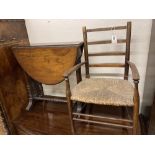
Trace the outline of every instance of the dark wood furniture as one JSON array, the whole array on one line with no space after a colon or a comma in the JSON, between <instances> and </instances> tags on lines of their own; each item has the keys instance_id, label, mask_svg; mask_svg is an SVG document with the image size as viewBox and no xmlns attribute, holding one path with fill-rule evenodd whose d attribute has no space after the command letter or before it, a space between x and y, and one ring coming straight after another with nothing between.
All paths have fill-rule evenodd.
<instances>
[{"instance_id":1,"label":"dark wood furniture","mask_svg":"<svg viewBox=\"0 0 155 155\"><path fill-rule=\"evenodd\" d=\"M45 96L46 99L44 112L43 109L43 101L42 103L43 95L40 101L39 97L42 92L42 87L41 83L33 79L29 76L25 76L25 73L16 60L12 53L11 47L18 45L22 46L29 45L28 37L27 34L24 20L0 20L0 82L0 99L3 112L9 130L9 134L67 134L71 134L70 121L68 114L68 109L65 99L65 103L54 97L50 97ZM94 124L85 124L85 125L81 122L75 122L75 126L77 130L76 134L122 134L122 131L119 127L115 130L109 127L103 125L102 127ZM94 108L96 113L112 114L121 114L121 108L103 107L102 108L95 105ZM24 109L29 108L28 103L32 99L34 103L29 111ZM78 70L77 75L77 82L80 82L81 79L80 70ZM129 130L124 134L131 134L133 133ZM27 87L33 87L29 89L34 92L27 91Z\"/></svg>"},{"instance_id":2,"label":"dark wood furniture","mask_svg":"<svg viewBox=\"0 0 155 155\"><path fill-rule=\"evenodd\" d=\"M25 72L25 74L27 81L27 89L29 96L29 103L27 107L27 110L29 110L30 116L34 105L40 102L42 103L42 110L41 115L47 115L46 108L47 102L53 102L58 103L56 102L67 103L67 101L66 97L54 96L48 95L44 95L42 84L51 85L55 85L60 83L64 81L64 77L63 76L64 72L71 68L78 63L80 63L83 50L83 42L79 42L75 43L66 43L54 45L21 46L14 47L12 48L14 55L17 60L19 64ZM13 123L16 129L17 134L20 134L21 122L21 118L23 118L26 112L26 110L23 110L23 112ZM77 70L76 74L77 78L77 82L81 80L81 70ZM28 131L27 126L22 126L23 131ZM44 134L47 129L44 129L45 131L40 132L40 134ZM47 116L47 120L45 118L44 122L49 121L49 119ZM31 133L36 134L32 131L27 132ZM62 123L61 120L57 120L60 121L57 123ZM49 127L47 126L45 127L49 128L51 126L49 124ZM33 122L33 117L32 120L29 120Z\"/></svg>"},{"instance_id":3,"label":"dark wood furniture","mask_svg":"<svg viewBox=\"0 0 155 155\"><path fill-rule=\"evenodd\" d=\"M63 75L65 71L72 67L73 66L78 63L80 63L83 50L83 42L78 42L76 43L61 43L53 45L27 46L28 47L24 46L13 47L13 52L18 62L28 76L28 82L27 89L29 93L29 102L28 109L30 108L34 100L35 101L40 100L45 101L49 101L66 102L66 98L65 97L61 97L51 96L44 95L42 84L51 85L55 85L60 83L65 80L64 79ZM76 73L78 81L76 82L80 81L81 77L81 70L78 70Z\"/></svg>"},{"instance_id":4,"label":"dark wood furniture","mask_svg":"<svg viewBox=\"0 0 155 155\"><path fill-rule=\"evenodd\" d=\"M24 110L27 105L28 101L28 97L26 87L26 83L23 70L21 68L14 57L12 52L11 47L19 45L29 45L29 42L24 20L0 20L0 103L2 107L3 113L5 117L5 121L8 128L10 134L14 134L14 128L12 123L20 114L23 108Z\"/></svg>"},{"instance_id":5,"label":"dark wood furniture","mask_svg":"<svg viewBox=\"0 0 155 155\"><path fill-rule=\"evenodd\" d=\"M133 134L137 134L138 125L139 109L139 93L138 91L139 75L138 71L136 67L133 63L129 61L130 59L130 51L131 29L131 22L128 22L127 25L123 26L109 27L105 28L87 29L84 26L83 29L84 47L85 61L77 65L65 73L64 75L66 82L66 94L68 102L70 119L72 131L73 134L76 133L76 128L73 123L77 121L79 122L83 122L87 124L97 124L123 128L124 129L130 129ZM126 39L118 39L117 42L118 44L125 43L126 47L125 52L122 51L118 52L112 52L88 53L88 45L105 44L111 44L112 40L93 41L89 41L87 33L90 33L100 31L122 30L126 29ZM81 102L90 105L98 105L107 106L122 107L122 118L112 117L105 117L100 115L96 115L92 113L78 112L74 111L73 107L75 101ZM124 80L119 81L115 80L107 79L90 79L89 67L124 67ZM111 63L89 64L89 57L96 56L113 56L125 56L124 63ZM85 65L86 75L86 80L83 80L71 91L70 87L69 76L83 65ZM133 113L132 118L124 118L125 114L125 107L132 107ZM128 81L129 66L131 68L134 87L130 87L131 85ZM128 96L131 100L127 104L126 96ZM108 82L108 85L105 83ZM110 84L110 88L108 88ZM106 97L109 96L109 98Z\"/></svg>"}]
</instances>

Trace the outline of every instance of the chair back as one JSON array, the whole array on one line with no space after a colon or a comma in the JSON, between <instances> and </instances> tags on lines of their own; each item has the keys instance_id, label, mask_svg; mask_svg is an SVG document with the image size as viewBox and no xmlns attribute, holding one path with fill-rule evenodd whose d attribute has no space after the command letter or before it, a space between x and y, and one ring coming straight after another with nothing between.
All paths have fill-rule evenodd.
<instances>
[{"instance_id":1,"label":"chair back","mask_svg":"<svg viewBox=\"0 0 155 155\"><path fill-rule=\"evenodd\" d=\"M87 29L86 27L83 27L83 31L84 47L84 52L86 64L85 66L86 70L86 78L88 78L90 77L89 68L96 67L119 67L124 68L124 79L128 79L129 66L127 62L130 58L130 49L131 31L131 22L127 22L127 25L123 26L108 27L102 28ZM112 38L111 40L107 40L91 41L88 40L88 33L98 32L105 31L114 31L112 30L116 31L121 30L126 30L125 33L126 38L122 39L117 38L117 44L125 44L126 46L125 51L114 51L91 53L93 52L89 53L88 50L88 46L92 46L100 44L112 44L113 42ZM99 56L124 56L125 60L124 59L124 63L98 63L90 64L89 61L89 57L97 57ZM116 39L114 38L113 38L114 40Z\"/></svg>"}]
</instances>

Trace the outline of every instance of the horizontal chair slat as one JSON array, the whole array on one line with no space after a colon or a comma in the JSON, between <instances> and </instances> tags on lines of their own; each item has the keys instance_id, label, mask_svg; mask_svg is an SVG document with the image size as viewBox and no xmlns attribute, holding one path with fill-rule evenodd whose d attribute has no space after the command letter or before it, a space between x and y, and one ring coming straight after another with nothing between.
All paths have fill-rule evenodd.
<instances>
[{"instance_id":1,"label":"horizontal chair slat","mask_svg":"<svg viewBox=\"0 0 155 155\"><path fill-rule=\"evenodd\" d=\"M88 56L119 56L127 54L124 52L100 52L98 53L89 53Z\"/></svg>"},{"instance_id":2,"label":"horizontal chair slat","mask_svg":"<svg viewBox=\"0 0 155 155\"><path fill-rule=\"evenodd\" d=\"M110 40L103 40L99 41L94 41L88 42L88 45L103 44L111 44L113 42ZM126 39L119 39L118 38L117 43L126 43Z\"/></svg>"},{"instance_id":3,"label":"horizontal chair slat","mask_svg":"<svg viewBox=\"0 0 155 155\"><path fill-rule=\"evenodd\" d=\"M86 122L90 122L91 123L104 125L113 126L117 127L126 128L132 129L133 127L134 126L124 125L118 124L105 122L97 121L89 120L78 118L73 118L74 121Z\"/></svg>"},{"instance_id":4,"label":"horizontal chair slat","mask_svg":"<svg viewBox=\"0 0 155 155\"><path fill-rule=\"evenodd\" d=\"M90 76L109 76L120 77L124 77L124 74L116 73L90 73Z\"/></svg>"},{"instance_id":5,"label":"horizontal chair slat","mask_svg":"<svg viewBox=\"0 0 155 155\"><path fill-rule=\"evenodd\" d=\"M128 27L126 26L118 26L116 27L110 27L100 28L88 29L85 31L90 32L104 31L116 30L120 30L125 29Z\"/></svg>"},{"instance_id":6,"label":"horizontal chair slat","mask_svg":"<svg viewBox=\"0 0 155 155\"><path fill-rule=\"evenodd\" d=\"M125 64L121 63L101 63L97 64L89 64L89 67L125 67Z\"/></svg>"}]
</instances>

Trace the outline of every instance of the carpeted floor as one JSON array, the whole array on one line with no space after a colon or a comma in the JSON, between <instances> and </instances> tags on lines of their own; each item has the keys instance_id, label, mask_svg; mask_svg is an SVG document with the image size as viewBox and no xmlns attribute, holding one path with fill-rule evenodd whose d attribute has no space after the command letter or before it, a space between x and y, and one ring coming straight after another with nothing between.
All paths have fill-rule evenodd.
<instances>
[{"instance_id":1,"label":"carpeted floor","mask_svg":"<svg viewBox=\"0 0 155 155\"><path fill-rule=\"evenodd\" d=\"M0 135L7 135L7 131L6 131L4 123L2 118L1 111L0 112Z\"/></svg>"}]
</instances>

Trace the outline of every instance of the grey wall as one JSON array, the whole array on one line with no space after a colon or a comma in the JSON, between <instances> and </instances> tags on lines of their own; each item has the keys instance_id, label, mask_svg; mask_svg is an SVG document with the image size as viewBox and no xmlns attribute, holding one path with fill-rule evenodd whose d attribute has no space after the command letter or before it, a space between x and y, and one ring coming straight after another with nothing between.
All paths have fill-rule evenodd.
<instances>
[{"instance_id":1,"label":"grey wall","mask_svg":"<svg viewBox=\"0 0 155 155\"><path fill-rule=\"evenodd\" d=\"M148 115L150 110L150 107L153 103L153 99L155 91L155 19L153 19L152 22L152 26L151 35L149 51L148 56L147 66L145 80L144 86L144 90L142 104L142 112L146 115ZM143 61L140 63L143 64Z\"/></svg>"}]
</instances>

